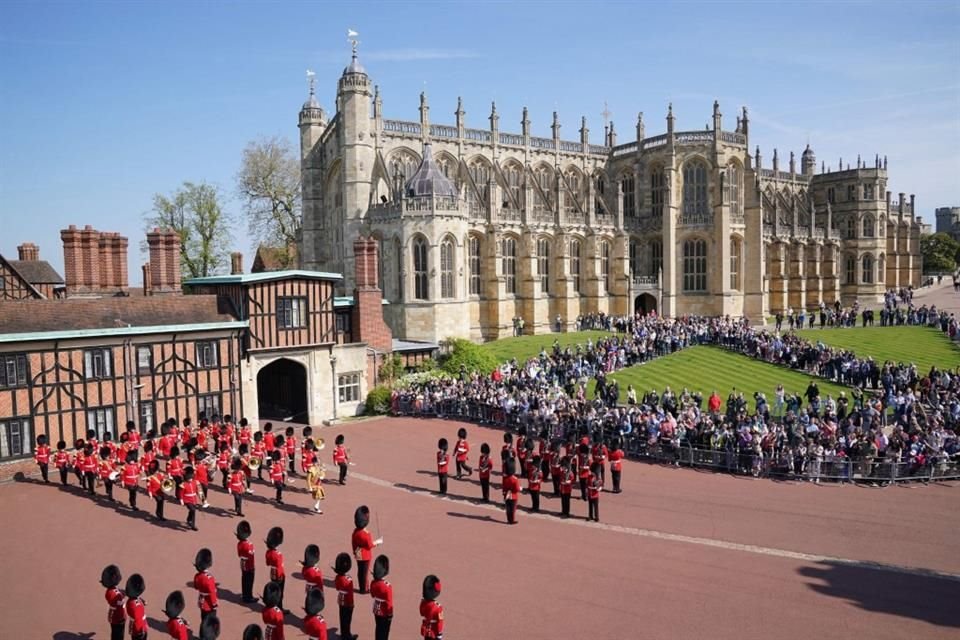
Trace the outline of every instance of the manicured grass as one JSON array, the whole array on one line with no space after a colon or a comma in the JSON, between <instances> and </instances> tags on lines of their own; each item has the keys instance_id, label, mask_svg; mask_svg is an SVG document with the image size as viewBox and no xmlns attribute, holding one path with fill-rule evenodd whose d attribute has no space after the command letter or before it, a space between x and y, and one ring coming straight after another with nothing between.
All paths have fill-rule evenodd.
<instances>
[{"instance_id":1,"label":"manicured grass","mask_svg":"<svg viewBox=\"0 0 960 640\"><path fill-rule=\"evenodd\" d=\"M949 338L937 329L912 326L898 327L863 327L834 329L828 328L799 331L798 334L811 341L820 341L828 345L850 350L862 357L870 356L881 363L888 360L896 362L915 363L921 375L926 374L933 365L943 368L953 368L960 365L960 348L950 342Z\"/></svg>"},{"instance_id":2,"label":"manicured grass","mask_svg":"<svg viewBox=\"0 0 960 640\"><path fill-rule=\"evenodd\" d=\"M611 335L611 332L590 330L578 332L564 333L554 333L531 336L524 336L500 339L484 344L483 348L494 355L503 363L515 358L521 362L538 355L543 348L549 353L555 341L564 346L574 346L578 344L585 344L590 337L594 343L600 338Z\"/></svg>"},{"instance_id":3,"label":"manicured grass","mask_svg":"<svg viewBox=\"0 0 960 640\"><path fill-rule=\"evenodd\" d=\"M733 388L743 392L752 409L754 391L762 391L772 407L776 386L781 383L788 394L795 392L803 395L812 377L783 367L762 362L715 347L700 346L689 348L646 364L628 368L611 375L620 384L620 400L625 403L627 386L632 384L637 391L638 401L651 387L661 394L668 384L678 396L685 387L692 392L699 390L702 394L705 402L715 388L724 402ZM816 378L822 397L831 394L835 399L844 387ZM594 384L591 380L589 392L591 398Z\"/></svg>"}]
</instances>

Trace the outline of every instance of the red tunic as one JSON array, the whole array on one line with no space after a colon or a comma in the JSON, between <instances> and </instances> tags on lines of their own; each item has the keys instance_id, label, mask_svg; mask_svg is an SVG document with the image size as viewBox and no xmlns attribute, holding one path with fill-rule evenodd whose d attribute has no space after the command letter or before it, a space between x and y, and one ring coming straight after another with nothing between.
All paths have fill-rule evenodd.
<instances>
[{"instance_id":1,"label":"red tunic","mask_svg":"<svg viewBox=\"0 0 960 640\"><path fill-rule=\"evenodd\" d=\"M158 472L149 476L147 483L147 492L150 497L157 497L158 495L162 495L162 484L164 476L159 470Z\"/></svg>"},{"instance_id":2,"label":"red tunic","mask_svg":"<svg viewBox=\"0 0 960 640\"><path fill-rule=\"evenodd\" d=\"M469 443L464 439L458 439L458 440L455 446L455 456L456 460L462 463L467 461L470 448Z\"/></svg>"},{"instance_id":3,"label":"red tunic","mask_svg":"<svg viewBox=\"0 0 960 640\"><path fill-rule=\"evenodd\" d=\"M492 471L493 465L489 455L481 454L478 464L478 474L480 479L489 479Z\"/></svg>"},{"instance_id":4,"label":"red tunic","mask_svg":"<svg viewBox=\"0 0 960 640\"><path fill-rule=\"evenodd\" d=\"M166 626L167 632L173 640L190 640L191 636L190 629L183 617L169 618Z\"/></svg>"},{"instance_id":5,"label":"red tunic","mask_svg":"<svg viewBox=\"0 0 960 640\"><path fill-rule=\"evenodd\" d=\"M248 540L239 540L237 546L237 554L240 559L240 567L242 572L250 572L255 570L255 551L253 543Z\"/></svg>"},{"instance_id":6,"label":"red tunic","mask_svg":"<svg viewBox=\"0 0 960 640\"><path fill-rule=\"evenodd\" d=\"M54 463L56 468L60 469L68 466L69 460L69 454L64 451L57 451L54 455Z\"/></svg>"},{"instance_id":7,"label":"red tunic","mask_svg":"<svg viewBox=\"0 0 960 640\"><path fill-rule=\"evenodd\" d=\"M272 452L275 448L275 435L271 432L265 432L263 436L263 440L264 447L267 452Z\"/></svg>"},{"instance_id":8,"label":"red tunic","mask_svg":"<svg viewBox=\"0 0 960 640\"><path fill-rule=\"evenodd\" d=\"M438 474L443 475L447 474L447 472L449 461L449 457L447 453L441 450L437 452L437 462Z\"/></svg>"},{"instance_id":9,"label":"red tunic","mask_svg":"<svg viewBox=\"0 0 960 640\"><path fill-rule=\"evenodd\" d=\"M373 539L369 532L365 529L355 529L352 535L352 546L355 558L359 561L370 561L372 558L372 549L375 547Z\"/></svg>"},{"instance_id":10,"label":"red tunic","mask_svg":"<svg viewBox=\"0 0 960 640\"><path fill-rule=\"evenodd\" d=\"M528 491L532 492L537 491L538 493L541 489L542 479L542 472L536 468L532 468L529 476L528 477Z\"/></svg>"},{"instance_id":11,"label":"red tunic","mask_svg":"<svg viewBox=\"0 0 960 640\"><path fill-rule=\"evenodd\" d=\"M621 471L622 467L622 461L624 457L624 453L623 450L618 448L613 450L609 455L610 465L611 471Z\"/></svg>"},{"instance_id":12,"label":"red tunic","mask_svg":"<svg viewBox=\"0 0 960 640\"><path fill-rule=\"evenodd\" d=\"M422 617L422 621L420 633L425 640L434 640L440 637L443 632L444 623L443 608L438 602L424 599L421 602L419 610Z\"/></svg>"},{"instance_id":13,"label":"red tunic","mask_svg":"<svg viewBox=\"0 0 960 640\"><path fill-rule=\"evenodd\" d=\"M281 462L277 462L270 467L269 472L270 477L271 481L275 484L282 484L284 480L284 468Z\"/></svg>"},{"instance_id":14,"label":"red tunic","mask_svg":"<svg viewBox=\"0 0 960 640\"><path fill-rule=\"evenodd\" d=\"M306 582L306 592L309 593L311 589L316 588L322 591L323 589L323 578L321 570L316 566L304 568L302 572L303 577Z\"/></svg>"},{"instance_id":15,"label":"red tunic","mask_svg":"<svg viewBox=\"0 0 960 640\"><path fill-rule=\"evenodd\" d=\"M268 549L265 555L266 564L270 569L270 577L271 581L279 581L285 579L285 574L282 553L276 549Z\"/></svg>"},{"instance_id":16,"label":"red tunic","mask_svg":"<svg viewBox=\"0 0 960 640\"><path fill-rule=\"evenodd\" d=\"M339 445L334 448L332 455L333 455L333 462L338 465L343 463L347 463L348 459L347 454L345 448L341 445Z\"/></svg>"},{"instance_id":17,"label":"red tunic","mask_svg":"<svg viewBox=\"0 0 960 640\"><path fill-rule=\"evenodd\" d=\"M246 488L245 481L245 474L242 469L231 473L229 477L229 481L228 485L230 493L235 494L243 494Z\"/></svg>"},{"instance_id":18,"label":"red tunic","mask_svg":"<svg viewBox=\"0 0 960 640\"><path fill-rule=\"evenodd\" d=\"M97 469L98 464L96 458L92 455L84 456L82 464L82 469L84 473L95 473Z\"/></svg>"},{"instance_id":19,"label":"red tunic","mask_svg":"<svg viewBox=\"0 0 960 640\"><path fill-rule=\"evenodd\" d=\"M216 583L212 575L206 570L195 575L193 584L198 592L198 607L204 612L212 612L218 607L217 589Z\"/></svg>"},{"instance_id":20,"label":"red tunic","mask_svg":"<svg viewBox=\"0 0 960 640\"><path fill-rule=\"evenodd\" d=\"M174 478L182 478L184 468L182 460L175 458L168 461L167 465L166 470L169 475Z\"/></svg>"},{"instance_id":21,"label":"red tunic","mask_svg":"<svg viewBox=\"0 0 960 640\"><path fill-rule=\"evenodd\" d=\"M592 500L598 500L600 496L602 486L599 475L590 474L588 481L588 498Z\"/></svg>"},{"instance_id":22,"label":"red tunic","mask_svg":"<svg viewBox=\"0 0 960 640\"><path fill-rule=\"evenodd\" d=\"M326 624L324 619L320 614L307 617L304 621L304 625L303 630L310 640L327 640L328 637Z\"/></svg>"},{"instance_id":23,"label":"red tunic","mask_svg":"<svg viewBox=\"0 0 960 640\"><path fill-rule=\"evenodd\" d=\"M208 486L209 482L208 468L206 464L201 463L195 467L195 477L198 482L205 488Z\"/></svg>"},{"instance_id":24,"label":"red tunic","mask_svg":"<svg viewBox=\"0 0 960 640\"><path fill-rule=\"evenodd\" d=\"M34 455L36 463L40 465L48 465L50 460L51 450L50 445L39 445L36 449Z\"/></svg>"},{"instance_id":25,"label":"red tunic","mask_svg":"<svg viewBox=\"0 0 960 640\"><path fill-rule=\"evenodd\" d=\"M123 466L122 480L123 486L128 488L135 487L138 483L140 475L140 469L138 463L128 463Z\"/></svg>"},{"instance_id":26,"label":"red tunic","mask_svg":"<svg viewBox=\"0 0 960 640\"><path fill-rule=\"evenodd\" d=\"M108 604L108 622L111 624L118 624L123 623L126 619L126 615L124 609L124 604L125 596L116 586L106 589L105 598Z\"/></svg>"},{"instance_id":27,"label":"red tunic","mask_svg":"<svg viewBox=\"0 0 960 640\"><path fill-rule=\"evenodd\" d=\"M521 488L520 482L516 476L510 475L503 478L502 485L502 491L504 495L504 499L511 499L515 501L518 499Z\"/></svg>"},{"instance_id":28,"label":"red tunic","mask_svg":"<svg viewBox=\"0 0 960 640\"><path fill-rule=\"evenodd\" d=\"M184 481L181 486L181 499L184 505L198 504L198 484L196 480L191 480L187 481Z\"/></svg>"},{"instance_id":29,"label":"red tunic","mask_svg":"<svg viewBox=\"0 0 960 640\"><path fill-rule=\"evenodd\" d=\"M112 462L108 460L101 460L99 464L99 477L104 480L108 478L111 473L115 470Z\"/></svg>"},{"instance_id":30,"label":"red tunic","mask_svg":"<svg viewBox=\"0 0 960 640\"><path fill-rule=\"evenodd\" d=\"M393 596L392 587L389 582L381 579L373 581L370 587L370 593L373 600L373 613L375 617L393 617Z\"/></svg>"},{"instance_id":31,"label":"red tunic","mask_svg":"<svg viewBox=\"0 0 960 640\"><path fill-rule=\"evenodd\" d=\"M348 575L337 575L334 585L338 595L338 605L342 607L354 607L354 588L352 578Z\"/></svg>"},{"instance_id":32,"label":"red tunic","mask_svg":"<svg viewBox=\"0 0 960 640\"><path fill-rule=\"evenodd\" d=\"M293 459L295 455L296 451L296 439L293 435L284 441L284 449L288 459Z\"/></svg>"},{"instance_id":33,"label":"red tunic","mask_svg":"<svg viewBox=\"0 0 960 640\"><path fill-rule=\"evenodd\" d=\"M574 482L574 475L572 471L567 470L566 472L562 473L560 484L560 491L561 495L571 495Z\"/></svg>"},{"instance_id":34,"label":"red tunic","mask_svg":"<svg viewBox=\"0 0 960 640\"><path fill-rule=\"evenodd\" d=\"M127 616L129 617L129 630L131 635L137 635L147 632L147 625L144 601L140 598L134 599L128 599L125 606Z\"/></svg>"},{"instance_id":35,"label":"red tunic","mask_svg":"<svg viewBox=\"0 0 960 640\"><path fill-rule=\"evenodd\" d=\"M283 611L277 607L272 607L263 610L262 614L262 618L265 628L264 640L284 640L284 629L283 625L284 617Z\"/></svg>"},{"instance_id":36,"label":"red tunic","mask_svg":"<svg viewBox=\"0 0 960 640\"><path fill-rule=\"evenodd\" d=\"M231 454L229 450L224 450L219 453L218 457L217 464L218 469L224 471L229 469L230 465L231 458Z\"/></svg>"}]
</instances>

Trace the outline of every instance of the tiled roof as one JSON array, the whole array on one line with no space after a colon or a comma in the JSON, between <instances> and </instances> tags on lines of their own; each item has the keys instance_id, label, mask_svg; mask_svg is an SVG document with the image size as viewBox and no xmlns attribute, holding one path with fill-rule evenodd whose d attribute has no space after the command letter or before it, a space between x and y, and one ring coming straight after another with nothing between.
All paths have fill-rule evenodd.
<instances>
[{"instance_id":1,"label":"tiled roof","mask_svg":"<svg viewBox=\"0 0 960 640\"><path fill-rule=\"evenodd\" d=\"M295 245L288 248L260 245L258 248L251 271L255 273L273 271L279 271L295 266L297 262L297 253Z\"/></svg>"},{"instance_id":2,"label":"tiled roof","mask_svg":"<svg viewBox=\"0 0 960 640\"><path fill-rule=\"evenodd\" d=\"M131 297L75 298L48 300L5 301L0 305L0 334L15 333L35 333L49 331L112 329L123 327L145 327L229 322L236 319L228 312L228 305L218 305L218 297L214 295L165 296Z\"/></svg>"},{"instance_id":3,"label":"tiled roof","mask_svg":"<svg viewBox=\"0 0 960 640\"><path fill-rule=\"evenodd\" d=\"M47 261L39 260L34 261L16 260L9 260L8 263L12 265L26 280L32 284L63 284L64 280Z\"/></svg>"}]
</instances>

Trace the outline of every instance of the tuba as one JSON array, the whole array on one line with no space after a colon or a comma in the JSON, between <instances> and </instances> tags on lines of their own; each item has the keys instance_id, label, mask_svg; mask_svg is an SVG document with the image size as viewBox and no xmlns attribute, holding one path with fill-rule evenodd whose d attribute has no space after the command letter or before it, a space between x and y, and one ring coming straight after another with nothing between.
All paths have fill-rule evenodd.
<instances>
[{"instance_id":1,"label":"tuba","mask_svg":"<svg viewBox=\"0 0 960 640\"><path fill-rule=\"evenodd\" d=\"M247 464L249 468L254 471L258 470L262 463L261 459L257 457L254 457L249 460Z\"/></svg>"},{"instance_id":2,"label":"tuba","mask_svg":"<svg viewBox=\"0 0 960 640\"><path fill-rule=\"evenodd\" d=\"M168 477L163 479L161 483L161 488L162 492L168 495L173 494L176 487L175 481L172 478Z\"/></svg>"},{"instance_id":3,"label":"tuba","mask_svg":"<svg viewBox=\"0 0 960 640\"><path fill-rule=\"evenodd\" d=\"M319 438L315 439L315 447L317 451L324 449L325 445L325 440L322 438Z\"/></svg>"}]
</instances>

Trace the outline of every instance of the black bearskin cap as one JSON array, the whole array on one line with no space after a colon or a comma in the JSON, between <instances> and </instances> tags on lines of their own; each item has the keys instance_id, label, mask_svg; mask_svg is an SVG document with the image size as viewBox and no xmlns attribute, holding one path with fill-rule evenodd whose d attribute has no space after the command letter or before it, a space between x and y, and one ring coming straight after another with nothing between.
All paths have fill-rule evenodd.
<instances>
[{"instance_id":1,"label":"black bearskin cap","mask_svg":"<svg viewBox=\"0 0 960 640\"><path fill-rule=\"evenodd\" d=\"M432 574L425 577L423 582L422 591L423 599L432 601L437 599L441 590L441 586L439 578Z\"/></svg>"},{"instance_id":2,"label":"black bearskin cap","mask_svg":"<svg viewBox=\"0 0 960 640\"><path fill-rule=\"evenodd\" d=\"M195 437L191 437L185 446L185 448L189 451L197 447L199 442L197 438Z\"/></svg>"},{"instance_id":3,"label":"black bearskin cap","mask_svg":"<svg viewBox=\"0 0 960 640\"><path fill-rule=\"evenodd\" d=\"M527 433L527 428L524 426L520 426L517 431L520 436L522 436L526 437Z\"/></svg>"},{"instance_id":4,"label":"black bearskin cap","mask_svg":"<svg viewBox=\"0 0 960 640\"><path fill-rule=\"evenodd\" d=\"M263 640L263 634L261 629L259 625L255 624L250 624L244 629L243 633L242 640Z\"/></svg>"},{"instance_id":5,"label":"black bearskin cap","mask_svg":"<svg viewBox=\"0 0 960 640\"><path fill-rule=\"evenodd\" d=\"M448 449L448 442L446 438L440 438L438 442L438 447L440 450L445 451Z\"/></svg>"},{"instance_id":6,"label":"black bearskin cap","mask_svg":"<svg viewBox=\"0 0 960 640\"><path fill-rule=\"evenodd\" d=\"M334 570L337 575L346 575L352 568L352 559L351 555L345 552L340 552L335 559Z\"/></svg>"},{"instance_id":7,"label":"black bearskin cap","mask_svg":"<svg viewBox=\"0 0 960 640\"><path fill-rule=\"evenodd\" d=\"M467 437L467 432L466 428L461 427L460 429L459 427L457 434L459 439L466 439Z\"/></svg>"},{"instance_id":8,"label":"black bearskin cap","mask_svg":"<svg viewBox=\"0 0 960 640\"><path fill-rule=\"evenodd\" d=\"M252 533L252 529L250 523L244 520L237 524L235 535L240 540L245 540L249 538Z\"/></svg>"},{"instance_id":9,"label":"black bearskin cap","mask_svg":"<svg viewBox=\"0 0 960 640\"><path fill-rule=\"evenodd\" d=\"M238 448L238 452L241 456L246 455L249 453L249 447L247 443L241 443Z\"/></svg>"},{"instance_id":10,"label":"black bearskin cap","mask_svg":"<svg viewBox=\"0 0 960 640\"><path fill-rule=\"evenodd\" d=\"M294 436L294 429L292 426L288 426L285 430L285 435L288 437Z\"/></svg>"},{"instance_id":11,"label":"black bearskin cap","mask_svg":"<svg viewBox=\"0 0 960 640\"><path fill-rule=\"evenodd\" d=\"M480 450L482 454L489 455L490 453L490 447L488 443L485 442L481 444Z\"/></svg>"},{"instance_id":12,"label":"black bearskin cap","mask_svg":"<svg viewBox=\"0 0 960 640\"><path fill-rule=\"evenodd\" d=\"M263 431L268 432L272 432L273 428L273 426L272 422L266 422L264 426L263 427Z\"/></svg>"},{"instance_id":13,"label":"black bearskin cap","mask_svg":"<svg viewBox=\"0 0 960 640\"><path fill-rule=\"evenodd\" d=\"M88 429L86 433L86 438L87 440L91 440L96 438L96 431L92 429Z\"/></svg>"},{"instance_id":14,"label":"black bearskin cap","mask_svg":"<svg viewBox=\"0 0 960 640\"><path fill-rule=\"evenodd\" d=\"M156 473L159 469L159 461L155 460L151 460L148 466L148 471L151 475Z\"/></svg>"},{"instance_id":15,"label":"black bearskin cap","mask_svg":"<svg viewBox=\"0 0 960 640\"><path fill-rule=\"evenodd\" d=\"M304 558L302 562L303 566L308 567L317 565L319 562L320 551L318 545L314 544L310 544L305 549L304 554Z\"/></svg>"},{"instance_id":16,"label":"black bearskin cap","mask_svg":"<svg viewBox=\"0 0 960 640\"><path fill-rule=\"evenodd\" d=\"M138 452L135 450L131 450L127 452L126 459L126 463L135 463L138 458Z\"/></svg>"},{"instance_id":17,"label":"black bearskin cap","mask_svg":"<svg viewBox=\"0 0 960 640\"><path fill-rule=\"evenodd\" d=\"M271 549L275 549L283 543L284 535L283 529L279 527L273 527L268 532L265 542L267 547Z\"/></svg>"},{"instance_id":18,"label":"black bearskin cap","mask_svg":"<svg viewBox=\"0 0 960 640\"><path fill-rule=\"evenodd\" d=\"M249 423L247 419L242 417L239 423L240 427L245 427L249 425ZM230 420L231 416L228 415L224 417L224 421L226 422L230 422Z\"/></svg>"},{"instance_id":19,"label":"black bearskin cap","mask_svg":"<svg viewBox=\"0 0 960 640\"><path fill-rule=\"evenodd\" d=\"M129 420L126 423L125 428L126 426L126 431L132 431L136 429L135 421Z\"/></svg>"},{"instance_id":20,"label":"black bearskin cap","mask_svg":"<svg viewBox=\"0 0 960 640\"><path fill-rule=\"evenodd\" d=\"M222 452L229 449L229 443L225 440L220 442L219 442L217 446L217 450Z\"/></svg>"},{"instance_id":21,"label":"black bearskin cap","mask_svg":"<svg viewBox=\"0 0 960 640\"><path fill-rule=\"evenodd\" d=\"M80 450L81 450L85 449L85 443L83 439L78 439L75 441L74 448Z\"/></svg>"},{"instance_id":22,"label":"black bearskin cap","mask_svg":"<svg viewBox=\"0 0 960 640\"><path fill-rule=\"evenodd\" d=\"M99 450L99 454L101 458L105 460L109 458L111 453L111 448L107 446L101 446Z\"/></svg>"},{"instance_id":23,"label":"black bearskin cap","mask_svg":"<svg viewBox=\"0 0 960 640\"><path fill-rule=\"evenodd\" d=\"M254 442L261 442L263 438L263 432L261 431L257 431L253 434L253 438Z\"/></svg>"},{"instance_id":24,"label":"black bearskin cap","mask_svg":"<svg viewBox=\"0 0 960 640\"><path fill-rule=\"evenodd\" d=\"M546 428L542 428L538 436L542 439L547 439L549 436L548 430Z\"/></svg>"},{"instance_id":25,"label":"black bearskin cap","mask_svg":"<svg viewBox=\"0 0 960 640\"><path fill-rule=\"evenodd\" d=\"M271 452L270 457L273 461L278 462L281 458L281 454L280 450L276 449L275 450Z\"/></svg>"},{"instance_id":26,"label":"black bearskin cap","mask_svg":"<svg viewBox=\"0 0 960 640\"><path fill-rule=\"evenodd\" d=\"M128 579L124 591L128 598L137 598L143 594L146 586L143 577L139 574L133 574Z\"/></svg>"},{"instance_id":27,"label":"black bearskin cap","mask_svg":"<svg viewBox=\"0 0 960 640\"><path fill-rule=\"evenodd\" d=\"M338 434L335 439L335 445L340 445L344 444L345 440L345 438L342 434Z\"/></svg>"},{"instance_id":28,"label":"black bearskin cap","mask_svg":"<svg viewBox=\"0 0 960 640\"><path fill-rule=\"evenodd\" d=\"M179 457L180 453L180 449L178 445L173 445L170 450L170 458L174 458Z\"/></svg>"},{"instance_id":29,"label":"black bearskin cap","mask_svg":"<svg viewBox=\"0 0 960 640\"><path fill-rule=\"evenodd\" d=\"M282 435L277 435L276 437L275 435L274 443L275 447L279 448L283 446L285 442L284 436Z\"/></svg>"},{"instance_id":30,"label":"black bearskin cap","mask_svg":"<svg viewBox=\"0 0 960 640\"><path fill-rule=\"evenodd\" d=\"M195 557L194 565L197 571L204 571L210 568L213 563L212 551L207 548L203 548L198 551Z\"/></svg>"},{"instance_id":31,"label":"black bearskin cap","mask_svg":"<svg viewBox=\"0 0 960 640\"><path fill-rule=\"evenodd\" d=\"M193 467L188 465L185 468L183 472L183 480L192 480L195 475L195 471Z\"/></svg>"},{"instance_id":32,"label":"black bearskin cap","mask_svg":"<svg viewBox=\"0 0 960 640\"><path fill-rule=\"evenodd\" d=\"M199 462L207 457L208 453L205 449L201 448L194 451L195 460Z\"/></svg>"},{"instance_id":33,"label":"black bearskin cap","mask_svg":"<svg viewBox=\"0 0 960 640\"><path fill-rule=\"evenodd\" d=\"M102 572L100 581L101 585L107 588L116 587L120 582L122 578L120 570L117 566L112 564L105 567Z\"/></svg>"},{"instance_id":34,"label":"black bearskin cap","mask_svg":"<svg viewBox=\"0 0 960 640\"><path fill-rule=\"evenodd\" d=\"M372 572L374 579L381 579L389 574L389 558L385 555L380 555L375 559Z\"/></svg>"},{"instance_id":35,"label":"black bearskin cap","mask_svg":"<svg viewBox=\"0 0 960 640\"><path fill-rule=\"evenodd\" d=\"M143 446L145 454L147 452L152 452L154 449L154 445L153 441L149 440L147 440L144 444Z\"/></svg>"},{"instance_id":36,"label":"black bearskin cap","mask_svg":"<svg viewBox=\"0 0 960 640\"><path fill-rule=\"evenodd\" d=\"M310 426L305 426L302 430L302 435L305 439L312 436L312 427Z\"/></svg>"},{"instance_id":37,"label":"black bearskin cap","mask_svg":"<svg viewBox=\"0 0 960 640\"><path fill-rule=\"evenodd\" d=\"M365 505L362 505L356 509L354 517L355 527L358 529L363 529L369 524L370 512L369 508Z\"/></svg>"},{"instance_id":38,"label":"black bearskin cap","mask_svg":"<svg viewBox=\"0 0 960 640\"><path fill-rule=\"evenodd\" d=\"M321 613L323 611L325 604L323 593L321 589L317 588L311 588L308 592L306 596L304 608L308 616L314 616Z\"/></svg>"},{"instance_id":39,"label":"black bearskin cap","mask_svg":"<svg viewBox=\"0 0 960 640\"><path fill-rule=\"evenodd\" d=\"M215 612L207 616L207 618L202 621L199 633L199 640L217 640L220 634L220 622Z\"/></svg>"},{"instance_id":40,"label":"black bearskin cap","mask_svg":"<svg viewBox=\"0 0 960 640\"><path fill-rule=\"evenodd\" d=\"M94 449L92 444L87 443L84 448L84 454L87 456L92 456L94 453Z\"/></svg>"},{"instance_id":41,"label":"black bearskin cap","mask_svg":"<svg viewBox=\"0 0 960 640\"><path fill-rule=\"evenodd\" d=\"M176 618L180 616L185 607L185 599L182 591L178 590L169 594L166 599L163 612L168 618Z\"/></svg>"},{"instance_id":42,"label":"black bearskin cap","mask_svg":"<svg viewBox=\"0 0 960 640\"><path fill-rule=\"evenodd\" d=\"M277 607L281 599L281 593L279 584L271 581L266 583L263 592L262 599L264 606L268 608Z\"/></svg>"},{"instance_id":43,"label":"black bearskin cap","mask_svg":"<svg viewBox=\"0 0 960 640\"><path fill-rule=\"evenodd\" d=\"M231 462L231 468L234 472L242 469L242 461L240 457L234 457Z\"/></svg>"},{"instance_id":44,"label":"black bearskin cap","mask_svg":"<svg viewBox=\"0 0 960 640\"><path fill-rule=\"evenodd\" d=\"M46 444L47 442L47 436L42 434L37 436L36 440L38 445L42 446Z\"/></svg>"},{"instance_id":45,"label":"black bearskin cap","mask_svg":"<svg viewBox=\"0 0 960 640\"><path fill-rule=\"evenodd\" d=\"M512 444L513 440L513 435L508 432L503 434L503 442L506 444Z\"/></svg>"},{"instance_id":46,"label":"black bearskin cap","mask_svg":"<svg viewBox=\"0 0 960 640\"><path fill-rule=\"evenodd\" d=\"M57 451L61 451L66 449L66 442L62 440L61 440L57 442Z\"/></svg>"},{"instance_id":47,"label":"black bearskin cap","mask_svg":"<svg viewBox=\"0 0 960 640\"><path fill-rule=\"evenodd\" d=\"M601 469L602 465L598 462L594 462L590 467L590 470L592 474L599 476Z\"/></svg>"},{"instance_id":48,"label":"black bearskin cap","mask_svg":"<svg viewBox=\"0 0 960 640\"><path fill-rule=\"evenodd\" d=\"M526 450L531 452L534 448L535 444L533 439L526 439L524 445Z\"/></svg>"},{"instance_id":49,"label":"black bearskin cap","mask_svg":"<svg viewBox=\"0 0 960 640\"><path fill-rule=\"evenodd\" d=\"M578 447L578 452L581 454L587 454L590 452L590 448L588 444L581 443Z\"/></svg>"}]
</instances>

